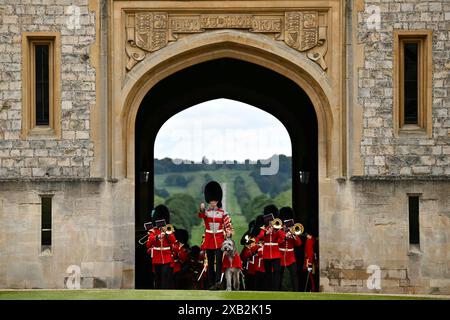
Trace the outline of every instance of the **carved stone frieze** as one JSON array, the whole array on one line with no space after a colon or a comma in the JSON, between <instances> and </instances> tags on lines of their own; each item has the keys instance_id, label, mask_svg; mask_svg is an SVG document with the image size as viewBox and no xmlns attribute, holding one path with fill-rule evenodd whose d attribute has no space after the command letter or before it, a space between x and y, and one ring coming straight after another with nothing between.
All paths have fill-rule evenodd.
<instances>
[{"instance_id":1,"label":"carved stone frieze","mask_svg":"<svg viewBox=\"0 0 450 320\"><path fill-rule=\"evenodd\" d=\"M164 47L170 42L175 41L182 35L200 33L220 29L238 29L256 33L272 35L275 40L284 41L286 45L301 52L306 52L307 57L318 64L323 70L327 69L324 57L327 51L327 27L319 24L319 11L291 11L280 15L232 14L196 14L190 15L170 14L166 12L136 12L127 14L126 30L127 40L125 49L129 59L126 67L129 72L138 62L143 60L145 56Z\"/></svg>"}]
</instances>

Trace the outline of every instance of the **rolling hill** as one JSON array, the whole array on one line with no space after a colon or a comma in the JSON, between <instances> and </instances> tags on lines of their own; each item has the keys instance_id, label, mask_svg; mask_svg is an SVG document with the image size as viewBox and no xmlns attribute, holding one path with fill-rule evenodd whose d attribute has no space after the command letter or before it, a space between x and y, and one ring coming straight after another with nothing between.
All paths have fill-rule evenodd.
<instances>
[{"instance_id":1,"label":"rolling hill","mask_svg":"<svg viewBox=\"0 0 450 320\"><path fill-rule=\"evenodd\" d=\"M182 171L177 166L176 171L167 166L168 161L154 160L160 162L154 167L165 173L156 173L154 177L155 187L155 205L162 203L169 204L179 203L173 199L189 196L189 209L180 207L176 208L169 207L172 212L172 221L175 227L188 229L190 236L190 245L200 245L204 227L202 222L197 216L197 211L192 208L191 201L195 203L197 209L201 202L204 202L203 189L205 184L212 180L217 180L224 189L224 209L230 213L235 231L234 238L240 249L240 239L248 228L248 222L257 215L262 213L262 205L268 203L273 203L279 207L286 206L291 206L291 180L290 173L283 172L279 173L279 179L283 185L281 192L274 194L275 188L270 187L270 192L265 193L261 191L261 181L256 180L259 167L256 165L233 167L234 165L210 167L200 166L200 170ZM240 181L239 190L235 190L237 177ZM183 219L175 215L184 215ZM278 177L272 177L273 182ZM245 193L246 197L241 196Z\"/></svg>"}]
</instances>

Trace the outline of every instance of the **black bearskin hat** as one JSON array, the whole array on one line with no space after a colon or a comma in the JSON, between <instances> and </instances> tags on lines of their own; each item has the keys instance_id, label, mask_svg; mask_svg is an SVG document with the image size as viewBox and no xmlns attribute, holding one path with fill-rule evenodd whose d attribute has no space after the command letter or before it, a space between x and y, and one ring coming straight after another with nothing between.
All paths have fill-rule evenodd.
<instances>
[{"instance_id":1,"label":"black bearskin hat","mask_svg":"<svg viewBox=\"0 0 450 320\"><path fill-rule=\"evenodd\" d=\"M184 229L175 229L175 236L178 241L186 245L188 241L189 238L188 231Z\"/></svg>"},{"instance_id":2,"label":"black bearskin hat","mask_svg":"<svg viewBox=\"0 0 450 320\"><path fill-rule=\"evenodd\" d=\"M250 232L255 224L255 220L251 220L248 224L248 229Z\"/></svg>"},{"instance_id":3,"label":"black bearskin hat","mask_svg":"<svg viewBox=\"0 0 450 320\"><path fill-rule=\"evenodd\" d=\"M258 215L255 220L255 222L252 229L251 234L252 237L255 237L260 233L261 229L264 225L264 216L262 215Z\"/></svg>"},{"instance_id":4,"label":"black bearskin hat","mask_svg":"<svg viewBox=\"0 0 450 320\"><path fill-rule=\"evenodd\" d=\"M208 203L213 200L215 200L219 202L220 203L222 199L222 189L219 183L215 181L211 181L205 185L204 194L206 203L207 202Z\"/></svg>"},{"instance_id":5,"label":"black bearskin hat","mask_svg":"<svg viewBox=\"0 0 450 320\"><path fill-rule=\"evenodd\" d=\"M281 207L279 214L279 218L284 222L285 220L294 219L294 213L292 208L290 207L283 207L282 209Z\"/></svg>"},{"instance_id":6,"label":"black bearskin hat","mask_svg":"<svg viewBox=\"0 0 450 320\"><path fill-rule=\"evenodd\" d=\"M199 246L195 245L196 246L191 247L191 256L196 257L199 255L201 250Z\"/></svg>"},{"instance_id":7,"label":"black bearskin hat","mask_svg":"<svg viewBox=\"0 0 450 320\"><path fill-rule=\"evenodd\" d=\"M263 213L264 215L271 214L276 218L279 216L278 208L274 205L272 204L268 204L270 205L265 206L263 210Z\"/></svg>"},{"instance_id":8,"label":"black bearskin hat","mask_svg":"<svg viewBox=\"0 0 450 320\"><path fill-rule=\"evenodd\" d=\"M170 214L169 210L167 206L161 204L161 205L156 206L152 215L152 221L154 226L156 226L156 221L164 219L166 223L166 224L170 223Z\"/></svg>"}]
</instances>

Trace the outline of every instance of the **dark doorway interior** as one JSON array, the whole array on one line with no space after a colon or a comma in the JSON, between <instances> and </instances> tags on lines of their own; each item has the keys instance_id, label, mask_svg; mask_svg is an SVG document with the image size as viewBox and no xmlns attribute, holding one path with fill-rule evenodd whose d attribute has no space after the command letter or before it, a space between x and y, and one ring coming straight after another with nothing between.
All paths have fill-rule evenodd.
<instances>
[{"instance_id":1,"label":"dark doorway interior","mask_svg":"<svg viewBox=\"0 0 450 320\"><path fill-rule=\"evenodd\" d=\"M136 265L135 288L152 288L151 268L145 247L136 241L146 234L143 225L148 219L153 206L154 178L154 141L161 126L173 115L187 108L203 102L219 98L226 98L243 102L252 105L272 114L284 124L291 138L292 146L292 202L298 221L302 223L307 231L317 234L318 230L318 137L317 120L313 106L308 96L299 86L287 78L266 68L250 63L234 59L223 58L203 63L182 70L162 80L149 91L141 103L136 122L136 202L135 228L136 244ZM309 181L305 184L300 182L299 172L309 172ZM142 182L140 172L151 172L147 182ZM216 119L220 122L220 114Z\"/></svg>"}]
</instances>

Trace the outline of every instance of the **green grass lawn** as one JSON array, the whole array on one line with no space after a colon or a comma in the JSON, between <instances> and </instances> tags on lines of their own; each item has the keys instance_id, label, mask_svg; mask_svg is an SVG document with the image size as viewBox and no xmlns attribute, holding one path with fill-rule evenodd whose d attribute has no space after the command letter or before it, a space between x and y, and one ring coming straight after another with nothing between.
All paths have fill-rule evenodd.
<instances>
[{"instance_id":1,"label":"green grass lawn","mask_svg":"<svg viewBox=\"0 0 450 320\"><path fill-rule=\"evenodd\" d=\"M442 299L446 297L433 297L382 295L354 294L320 293L284 292L265 292L253 291L237 292L215 291L193 290L46 290L37 289L33 290L0 290L0 300L16 300L20 299L31 300L403 300Z\"/></svg>"}]
</instances>

